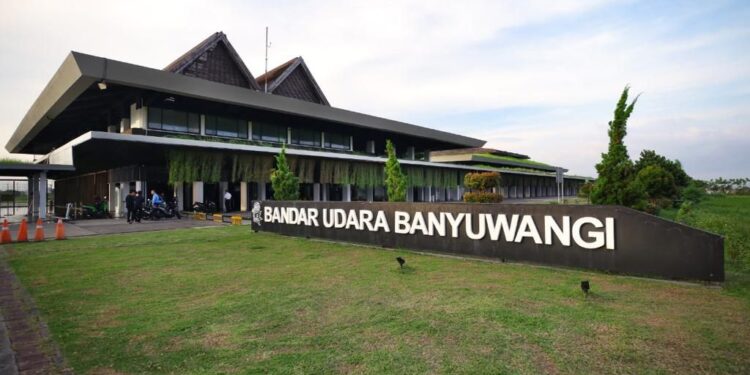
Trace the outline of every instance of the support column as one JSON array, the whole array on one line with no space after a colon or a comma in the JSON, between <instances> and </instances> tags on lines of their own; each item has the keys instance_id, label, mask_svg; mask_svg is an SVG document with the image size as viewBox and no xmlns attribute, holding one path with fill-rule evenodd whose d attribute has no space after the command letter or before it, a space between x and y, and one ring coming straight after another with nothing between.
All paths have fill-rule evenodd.
<instances>
[{"instance_id":1,"label":"support column","mask_svg":"<svg viewBox=\"0 0 750 375\"><path fill-rule=\"evenodd\" d=\"M203 195L203 182L201 181L195 181L191 184L193 184L192 191L192 198L193 202L199 202L203 203L204 202Z\"/></svg>"},{"instance_id":2,"label":"support column","mask_svg":"<svg viewBox=\"0 0 750 375\"><path fill-rule=\"evenodd\" d=\"M330 184L322 184L321 199L324 203L325 202L329 201L329 192Z\"/></svg>"},{"instance_id":3,"label":"support column","mask_svg":"<svg viewBox=\"0 0 750 375\"><path fill-rule=\"evenodd\" d=\"M248 211L250 203L248 201L248 183L243 181L244 182L240 182L240 211Z\"/></svg>"},{"instance_id":4,"label":"support column","mask_svg":"<svg viewBox=\"0 0 750 375\"><path fill-rule=\"evenodd\" d=\"M258 200L261 201L265 201L266 199L266 187L264 182L257 182L258 190Z\"/></svg>"},{"instance_id":5,"label":"support column","mask_svg":"<svg viewBox=\"0 0 750 375\"><path fill-rule=\"evenodd\" d=\"M228 182L224 181L220 181L222 182L219 182L219 193L218 191L219 196L217 197L216 197L220 203L219 206L221 208L221 212L228 212L227 208L225 206L224 195L228 188Z\"/></svg>"},{"instance_id":6,"label":"support column","mask_svg":"<svg viewBox=\"0 0 750 375\"><path fill-rule=\"evenodd\" d=\"M342 201L345 202L351 202L351 187L353 187L349 184L343 184L342 187Z\"/></svg>"},{"instance_id":7,"label":"support column","mask_svg":"<svg viewBox=\"0 0 750 375\"><path fill-rule=\"evenodd\" d=\"M314 183L313 186L313 201L321 201L321 184L319 183Z\"/></svg>"},{"instance_id":8,"label":"support column","mask_svg":"<svg viewBox=\"0 0 750 375\"><path fill-rule=\"evenodd\" d=\"M370 186L366 187L366 192L367 198L366 198L368 202L373 202L374 200L374 187Z\"/></svg>"},{"instance_id":9,"label":"support column","mask_svg":"<svg viewBox=\"0 0 750 375\"><path fill-rule=\"evenodd\" d=\"M184 194L183 183L181 182L176 182L173 186L173 194L175 198L176 202L176 209L181 212L181 208L184 207L184 198L185 200Z\"/></svg>"},{"instance_id":10,"label":"support column","mask_svg":"<svg viewBox=\"0 0 750 375\"><path fill-rule=\"evenodd\" d=\"M29 195L28 202L28 215L31 220L38 215L38 179L36 175L31 175L28 179L28 191Z\"/></svg>"},{"instance_id":11,"label":"support column","mask_svg":"<svg viewBox=\"0 0 750 375\"><path fill-rule=\"evenodd\" d=\"M39 173L38 193L39 201L39 207L38 211L39 213L39 217L45 220L47 217L47 175L45 170Z\"/></svg>"},{"instance_id":12,"label":"support column","mask_svg":"<svg viewBox=\"0 0 750 375\"><path fill-rule=\"evenodd\" d=\"M409 202L414 202L414 191L412 187L408 187L407 185L406 192L406 201Z\"/></svg>"}]
</instances>

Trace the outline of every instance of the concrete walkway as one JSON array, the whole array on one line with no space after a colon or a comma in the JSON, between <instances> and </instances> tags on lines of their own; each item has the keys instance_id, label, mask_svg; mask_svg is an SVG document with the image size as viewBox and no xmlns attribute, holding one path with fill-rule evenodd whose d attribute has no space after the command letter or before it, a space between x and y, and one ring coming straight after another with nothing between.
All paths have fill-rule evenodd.
<instances>
[{"instance_id":1,"label":"concrete walkway","mask_svg":"<svg viewBox=\"0 0 750 375\"><path fill-rule=\"evenodd\" d=\"M125 219L98 219L80 220L64 223L66 237L75 237L97 235L140 232L167 230L185 228L190 228L223 225L206 220L196 220L184 217L181 219L165 219L153 221L147 220L143 220L139 223L128 224ZM49 222L44 224L44 230L45 238L55 238L55 223ZM19 225L15 223L10 225L10 229L12 237L15 241ZM33 239L35 231L35 223L28 224L28 233L29 239Z\"/></svg>"}]
</instances>

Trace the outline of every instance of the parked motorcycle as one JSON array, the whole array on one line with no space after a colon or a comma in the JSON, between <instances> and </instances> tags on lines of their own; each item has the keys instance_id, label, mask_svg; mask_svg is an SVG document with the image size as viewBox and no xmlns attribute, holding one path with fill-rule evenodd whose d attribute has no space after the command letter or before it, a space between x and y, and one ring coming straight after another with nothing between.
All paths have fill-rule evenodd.
<instances>
[{"instance_id":1,"label":"parked motorcycle","mask_svg":"<svg viewBox=\"0 0 750 375\"><path fill-rule=\"evenodd\" d=\"M151 200L146 200L146 203L137 214L141 219L152 220L159 220L163 218L171 218L176 217L181 220L181 215L177 207L177 203L175 199L173 199L160 206L154 206Z\"/></svg>"},{"instance_id":2,"label":"parked motorcycle","mask_svg":"<svg viewBox=\"0 0 750 375\"><path fill-rule=\"evenodd\" d=\"M215 203L211 201L207 201L205 202L194 202L193 207L193 211L196 212L202 212L208 214L212 214L218 211Z\"/></svg>"},{"instance_id":3,"label":"parked motorcycle","mask_svg":"<svg viewBox=\"0 0 750 375\"><path fill-rule=\"evenodd\" d=\"M165 217L169 218L176 217L178 218L176 219L181 219L181 215L179 210L177 207L177 202L176 198L173 198L166 202L165 213Z\"/></svg>"},{"instance_id":4,"label":"parked motorcycle","mask_svg":"<svg viewBox=\"0 0 750 375\"><path fill-rule=\"evenodd\" d=\"M107 197L101 200L97 197L92 205L81 205L81 216L86 219L105 218L112 218L108 208Z\"/></svg>"}]
</instances>

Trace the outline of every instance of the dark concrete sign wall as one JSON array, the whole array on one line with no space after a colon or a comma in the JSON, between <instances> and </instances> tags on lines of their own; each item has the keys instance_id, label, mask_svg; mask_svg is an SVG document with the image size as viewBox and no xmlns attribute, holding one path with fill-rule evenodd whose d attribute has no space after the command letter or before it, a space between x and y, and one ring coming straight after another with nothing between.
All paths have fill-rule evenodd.
<instances>
[{"instance_id":1,"label":"dark concrete sign wall","mask_svg":"<svg viewBox=\"0 0 750 375\"><path fill-rule=\"evenodd\" d=\"M665 220L627 208L615 206L516 205L502 204L321 202L306 202L262 201L253 204L253 229L289 235L311 237L389 247L411 249L589 269L628 274L676 279L724 281L723 239L719 236Z\"/></svg>"}]
</instances>

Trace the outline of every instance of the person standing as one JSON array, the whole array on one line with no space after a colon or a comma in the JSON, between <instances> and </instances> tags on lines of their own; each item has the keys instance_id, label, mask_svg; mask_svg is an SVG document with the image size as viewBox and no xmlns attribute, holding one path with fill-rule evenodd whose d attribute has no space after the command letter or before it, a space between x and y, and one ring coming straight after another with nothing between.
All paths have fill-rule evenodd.
<instances>
[{"instance_id":1,"label":"person standing","mask_svg":"<svg viewBox=\"0 0 750 375\"><path fill-rule=\"evenodd\" d=\"M232 208L231 205L232 194L228 191L230 190L226 190L224 196L224 200L225 212L230 212Z\"/></svg>"},{"instance_id":2,"label":"person standing","mask_svg":"<svg viewBox=\"0 0 750 375\"><path fill-rule=\"evenodd\" d=\"M141 219L141 213L144 206L145 200L141 191L137 191L136 196L134 201L135 205L135 213L134 218L136 222L140 223Z\"/></svg>"},{"instance_id":3,"label":"person standing","mask_svg":"<svg viewBox=\"0 0 750 375\"><path fill-rule=\"evenodd\" d=\"M135 194L135 190L130 190L128 195L126 196L125 203L126 208L127 212L127 221L130 225L131 224L135 221L135 201L136 197Z\"/></svg>"}]
</instances>

